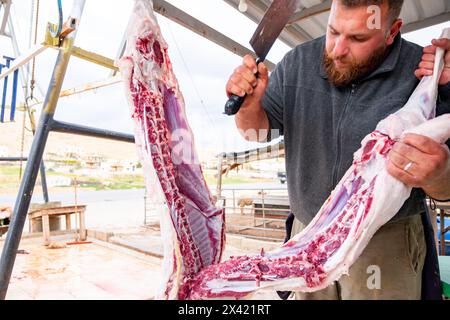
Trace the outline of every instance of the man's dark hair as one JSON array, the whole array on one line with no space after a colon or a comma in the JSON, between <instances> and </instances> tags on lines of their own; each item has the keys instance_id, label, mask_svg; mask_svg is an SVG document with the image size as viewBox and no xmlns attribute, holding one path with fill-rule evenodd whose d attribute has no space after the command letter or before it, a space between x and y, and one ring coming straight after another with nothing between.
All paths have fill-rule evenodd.
<instances>
[{"instance_id":1,"label":"man's dark hair","mask_svg":"<svg viewBox=\"0 0 450 320\"><path fill-rule=\"evenodd\" d=\"M373 5L382 5L382 4L387 2L388 4L389 9L388 14L390 23L392 23L397 19L399 18L404 1L405 0L339 0L344 6L349 7L356 7L366 5L366 6Z\"/></svg>"}]
</instances>

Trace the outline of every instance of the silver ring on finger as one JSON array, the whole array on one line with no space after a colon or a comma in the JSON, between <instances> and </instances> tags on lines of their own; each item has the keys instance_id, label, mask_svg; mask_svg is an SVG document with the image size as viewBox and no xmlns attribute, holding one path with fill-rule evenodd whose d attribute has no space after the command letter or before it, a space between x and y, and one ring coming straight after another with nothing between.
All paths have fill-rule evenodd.
<instances>
[{"instance_id":1,"label":"silver ring on finger","mask_svg":"<svg viewBox=\"0 0 450 320\"><path fill-rule=\"evenodd\" d=\"M413 162L409 162L408 165L407 163L403 169L405 172L409 172L407 171L410 170L414 163Z\"/></svg>"}]
</instances>

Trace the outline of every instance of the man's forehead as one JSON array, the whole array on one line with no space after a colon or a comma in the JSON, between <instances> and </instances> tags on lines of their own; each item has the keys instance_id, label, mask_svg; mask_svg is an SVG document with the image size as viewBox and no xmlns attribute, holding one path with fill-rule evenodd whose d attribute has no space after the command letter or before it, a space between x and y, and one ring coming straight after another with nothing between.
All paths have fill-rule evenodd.
<instances>
[{"instance_id":1,"label":"man's forehead","mask_svg":"<svg viewBox=\"0 0 450 320\"><path fill-rule=\"evenodd\" d=\"M346 19L350 17L355 20L359 19L360 20L365 21L369 18L374 16L374 14L378 14L382 20L388 16L389 6L387 1L380 4L369 5L356 5L348 6L344 4L341 0L334 0L332 4L330 14L330 18L344 18Z\"/></svg>"},{"instance_id":2,"label":"man's forehead","mask_svg":"<svg viewBox=\"0 0 450 320\"><path fill-rule=\"evenodd\" d=\"M378 32L375 31L375 30L367 28L356 28L358 29L352 28L345 28L345 30L342 30L342 27L338 25L335 26L331 21L328 25L328 27L332 30L340 33L344 31L347 36L371 36Z\"/></svg>"},{"instance_id":3,"label":"man's forehead","mask_svg":"<svg viewBox=\"0 0 450 320\"><path fill-rule=\"evenodd\" d=\"M378 5L371 6L369 5L354 6L348 7L340 3L340 0L335 0L333 3L330 14L328 23L330 27L339 32L345 32L345 33L353 36L360 35L367 35L369 36L377 33L373 26L375 21L378 26L377 29L382 29L387 19L388 6L386 2L382 6Z\"/></svg>"}]
</instances>

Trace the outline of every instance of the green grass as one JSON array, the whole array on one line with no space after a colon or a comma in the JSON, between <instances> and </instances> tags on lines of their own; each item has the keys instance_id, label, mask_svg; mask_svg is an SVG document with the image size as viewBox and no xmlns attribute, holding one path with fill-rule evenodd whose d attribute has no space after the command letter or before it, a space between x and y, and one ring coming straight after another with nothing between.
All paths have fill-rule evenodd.
<instances>
[{"instance_id":1,"label":"green grass","mask_svg":"<svg viewBox=\"0 0 450 320\"><path fill-rule=\"evenodd\" d=\"M122 174L124 175L113 175L105 179L83 177L77 176L78 186L84 188L90 188L96 190L121 190L141 188L145 188L144 177L139 175Z\"/></svg>"},{"instance_id":2,"label":"green grass","mask_svg":"<svg viewBox=\"0 0 450 320\"><path fill-rule=\"evenodd\" d=\"M1 166L0 164L0 189L4 188L8 189L9 188L16 188L18 187L20 182L19 178L19 174L20 170L19 167L15 167ZM25 168L25 164L22 169L22 175L23 175Z\"/></svg>"},{"instance_id":3,"label":"green grass","mask_svg":"<svg viewBox=\"0 0 450 320\"><path fill-rule=\"evenodd\" d=\"M46 173L47 177L54 176L62 176L72 178L76 178L78 187L95 190L121 190L143 188L145 187L144 175L123 174L119 175L111 175L106 178L101 178L86 176L81 176L71 173L63 173L47 170ZM3 188L17 188L19 185L19 166L0 166L0 190ZM222 180L222 185L233 184L254 183L269 182L273 182L273 179L253 178L248 178L236 176L228 177L224 176ZM214 174L205 174L205 178L208 185L216 185L217 180ZM66 189L73 189L73 186L67 186ZM22 175L25 169L25 164L22 170Z\"/></svg>"},{"instance_id":4,"label":"green grass","mask_svg":"<svg viewBox=\"0 0 450 320\"><path fill-rule=\"evenodd\" d=\"M105 179L86 176L81 176L71 173L63 173L47 170L46 175L47 177L54 176L60 176L72 178L77 178L77 185L81 188L87 188L97 190L116 190L129 189L144 188L145 184L143 175L124 174L120 175L112 175ZM20 185L19 176L20 167L10 166L0 166L0 189L5 188L16 188ZM67 186L68 189L72 189L74 186ZM26 166L23 166L22 173L23 174Z\"/></svg>"},{"instance_id":5,"label":"green grass","mask_svg":"<svg viewBox=\"0 0 450 320\"><path fill-rule=\"evenodd\" d=\"M112 179L108 179L106 183L104 183L102 187L103 189L101 190L118 190L129 189L144 188L145 186L144 177L141 175L116 175L118 176L113 176L113 178Z\"/></svg>"},{"instance_id":6,"label":"green grass","mask_svg":"<svg viewBox=\"0 0 450 320\"><path fill-rule=\"evenodd\" d=\"M18 177L19 175L20 167L1 166L0 166L0 176L3 175L10 176L14 176ZM22 173L25 169L25 165L23 165L22 169Z\"/></svg>"}]
</instances>

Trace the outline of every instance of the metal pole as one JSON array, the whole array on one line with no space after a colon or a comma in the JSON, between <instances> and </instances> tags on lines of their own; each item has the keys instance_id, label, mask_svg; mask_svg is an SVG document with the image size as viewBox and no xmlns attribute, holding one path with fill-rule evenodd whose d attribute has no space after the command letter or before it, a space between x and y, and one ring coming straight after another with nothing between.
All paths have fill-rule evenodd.
<instances>
[{"instance_id":1,"label":"metal pole","mask_svg":"<svg viewBox=\"0 0 450 320\"><path fill-rule=\"evenodd\" d=\"M262 204L263 218L263 224L264 232L263 230L264 237L268 236L266 234L266 226L265 211L264 194L264 189L261 189Z\"/></svg>"},{"instance_id":2,"label":"metal pole","mask_svg":"<svg viewBox=\"0 0 450 320\"><path fill-rule=\"evenodd\" d=\"M30 77L29 62L26 65L26 77L22 67L15 71L14 76L15 78L18 70L23 87L25 100L28 98L28 78ZM17 41L14 29L13 18L11 13L8 23L11 35L11 40L13 47L14 53L16 57L20 57L20 50ZM40 170L42 189L45 202L48 203L49 201L48 191L47 187L44 161L42 160L40 166ZM30 120L31 127L34 136L36 130L34 116L27 104L25 104L27 110L23 111L28 113ZM42 96L43 94L42 89L38 83L35 84ZM30 21L33 21L34 10L33 6L31 12L31 17ZM30 30L29 41L31 47L32 33Z\"/></svg>"},{"instance_id":3,"label":"metal pole","mask_svg":"<svg viewBox=\"0 0 450 320\"><path fill-rule=\"evenodd\" d=\"M441 248L440 255L443 256L445 255L445 248L446 250L445 243L445 211L442 209L436 209L437 214L440 216L440 242Z\"/></svg>"},{"instance_id":4,"label":"metal pole","mask_svg":"<svg viewBox=\"0 0 450 320\"><path fill-rule=\"evenodd\" d=\"M236 202L235 189L233 189L232 192L233 209L233 214L236 214Z\"/></svg>"},{"instance_id":5,"label":"metal pole","mask_svg":"<svg viewBox=\"0 0 450 320\"><path fill-rule=\"evenodd\" d=\"M0 122L3 123L4 121L4 116L6 105L6 101L8 82L8 75L4 80L3 94L2 101L0 117ZM10 60L8 59L6 59L6 68L9 68L10 66Z\"/></svg>"},{"instance_id":6,"label":"metal pole","mask_svg":"<svg viewBox=\"0 0 450 320\"><path fill-rule=\"evenodd\" d=\"M221 198L222 188L222 168L223 162L221 157L219 154L217 169L217 179L216 192L216 196L218 202Z\"/></svg>"},{"instance_id":7,"label":"metal pole","mask_svg":"<svg viewBox=\"0 0 450 320\"><path fill-rule=\"evenodd\" d=\"M41 177L41 183L43 194L44 199L45 203L48 203L49 201L48 189L46 181L46 177L44 161L42 160L41 159L40 165L40 169L39 169Z\"/></svg>"},{"instance_id":8,"label":"metal pole","mask_svg":"<svg viewBox=\"0 0 450 320\"><path fill-rule=\"evenodd\" d=\"M14 121L15 116L16 100L17 91L18 77L18 71L17 69L14 73L13 80L13 91L11 105L10 116L10 120L11 122Z\"/></svg>"},{"instance_id":9,"label":"metal pole","mask_svg":"<svg viewBox=\"0 0 450 320\"><path fill-rule=\"evenodd\" d=\"M0 162L6 162L23 161L27 161L27 158L25 157L0 157Z\"/></svg>"},{"instance_id":10,"label":"metal pole","mask_svg":"<svg viewBox=\"0 0 450 320\"><path fill-rule=\"evenodd\" d=\"M134 135L127 134L108 130L84 126L75 124L52 120L49 124L50 131L72 134L83 135L93 137L109 139L123 142L134 143L135 141Z\"/></svg>"},{"instance_id":11,"label":"metal pole","mask_svg":"<svg viewBox=\"0 0 450 320\"><path fill-rule=\"evenodd\" d=\"M22 179L9 230L2 253L0 263L0 299L5 299L19 244L36 180L49 132L48 124L52 121L57 104L64 78L70 58L75 36L77 32L80 19L86 0L75 0L73 5L71 17L77 19L77 28L64 40L62 50L59 52L50 82L39 123L33 142L25 171L24 178Z\"/></svg>"},{"instance_id":12,"label":"metal pole","mask_svg":"<svg viewBox=\"0 0 450 320\"><path fill-rule=\"evenodd\" d=\"M11 16L8 22L8 26L10 30L12 43L14 54L17 58L21 56L21 52L18 45L14 29L13 18L12 14L11 12ZM28 81L30 77L29 63L27 63L26 66L26 74L23 69L24 68L19 68L20 77L24 91L24 97L27 98L29 93L28 90ZM39 92L41 96L44 96L44 93L39 83L35 82L35 87ZM30 33L29 47L33 46L32 45L31 39L31 35ZM33 21L33 13L32 11L30 21Z\"/></svg>"}]
</instances>

